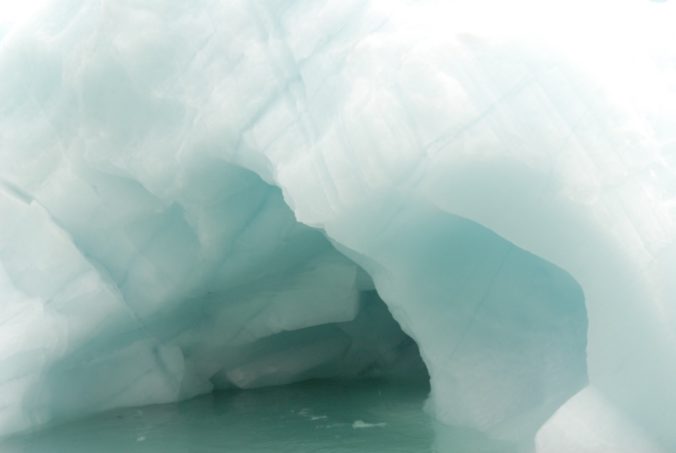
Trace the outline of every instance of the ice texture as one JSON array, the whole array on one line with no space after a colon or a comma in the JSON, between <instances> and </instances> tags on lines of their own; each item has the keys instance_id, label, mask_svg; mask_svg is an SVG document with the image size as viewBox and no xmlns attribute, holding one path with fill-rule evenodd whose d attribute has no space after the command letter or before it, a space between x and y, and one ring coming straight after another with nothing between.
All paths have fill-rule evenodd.
<instances>
[{"instance_id":1,"label":"ice texture","mask_svg":"<svg viewBox=\"0 0 676 453\"><path fill-rule=\"evenodd\" d=\"M672 2L599 2L342 0L294 1L52 1L22 24L0 35L0 433L6 434L117 407L174 401L228 386L247 388L293 382L311 377L383 375L407 378L424 375L418 349L431 379L430 412L444 423L473 429L527 452L672 451L676 446L676 345L674 336L676 287L676 5Z\"/></svg>"}]
</instances>

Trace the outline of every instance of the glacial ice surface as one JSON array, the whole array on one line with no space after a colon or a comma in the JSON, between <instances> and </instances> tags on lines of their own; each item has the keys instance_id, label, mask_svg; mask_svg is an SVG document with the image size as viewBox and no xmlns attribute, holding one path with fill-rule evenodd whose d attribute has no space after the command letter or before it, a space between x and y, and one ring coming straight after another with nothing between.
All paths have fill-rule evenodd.
<instances>
[{"instance_id":1,"label":"glacial ice surface","mask_svg":"<svg viewBox=\"0 0 676 453\"><path fill-rule=\"evenodd\" d=\"M320 377L416 379L428 372L432 391L426 407L441 422L470 429L537 453L630 451L665 452L675 449L676 287L676 5L672 2L583 2L387 0L255 1L115 1L57 0L0 35L0 435L115 408L181 400L219 388L254 388Z\"/></svg>"}]
</instances>

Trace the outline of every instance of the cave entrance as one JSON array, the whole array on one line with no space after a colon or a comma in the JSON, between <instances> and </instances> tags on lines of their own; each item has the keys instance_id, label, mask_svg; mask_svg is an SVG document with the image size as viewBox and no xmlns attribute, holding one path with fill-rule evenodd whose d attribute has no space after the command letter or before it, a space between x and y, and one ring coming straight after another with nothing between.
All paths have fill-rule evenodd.
<instances>
[{"instance_id":1,"label":"cave entrance","mask_svg":"<svg viewBox=\"0 0 676 453\"><path fill-rule=\"evenodd\" d=\"M345 223L332 225L332 243L323 232L298 223L278 188L268 185L250 172L232 168L226 185L217 192L233 195L224 199L223 206L238 222L227 230L227 252L203 286L208 294L189 306L191 311L198 307L202 322L189 324L189 335L177 338L187 364L201 382L206 380L216 389L255 389L317 379L347 379L353 382L359 378L407 379L431 386L430 411L447 425L462 426L510 440L530 439L559 406L586 384L586 345L587 321L583 291L567 272L524 250L480 224L409 198L387 197L372 200L342 214Z\"/></svg>"},{"instance_id":2,"label":"cave entrance","mask_svg":"<svg viewBox=\"0 0 676 453\"><path fill-rule=\"evenodd\" d=\"M386 213L373 209L374 204L348 218L361 220L348 231L341 231L355 251L354 257L341 237L335 246L323 232L299 223L278 189L267 184L250 171L210 161L186 173L186 192L177 197L180 202L159 206L150 213L140 208L129 229L110 228L123 239L136 241L130 256L93 247L90 253L117 283L124 310L134 315L112 326L103 341L89 342L54 366L40 385L54 420L63 420L121 407L175 402L210 393L206 401L250 405L264 416L268 404L307 401L287 410L313 430L323 419L328 430L334 420L349 431L395 425L405 417L428 427L421 404L431 388L430 408L439 421L502 437L515 435L530 438L550 415L585 383L586 316L583 293L570 275L476 223L404 200L376 202ZM320 413L309 407L314 395L330 403ZM243 413L223 411L230 422ZM331 403L344 408L330 416ZM375 415L367 409L377 403L380 409ZM116 265L122 255L127 267Z\"/></svg>"},{"instance_id":3,"label":"cave entrance","mask_svg":"<svg viewBox=\"0 0 676 453\"><path fill-rule=\"evenodd\" d=\"M352 381L363 378L416 382L425 388L429 387L429 376L415 341L403 331L378 293L370 275L357 263L336 249L323 232L299 223L278 188L267 184L251 171L212 161L194 170L196 180L213 182L209 195L218 197L218 204L211 200L208 210L200 211L201 244L213 258L205 278L200 281L195 293L177 302L176 308L166 314L175 327L166 341L180 348L185 364L181 392L184 398L204 391L206 385L214 390L249 389L283 385L314 379L343 379ZM156 324L166 331L166 321Z\"/></svg>"},{"instance_id":4,"label":"cave entrance","mask_svg":"<svg viewBox=\"0 0 676 453\"><path fill-rule=\"evenodd\" d=\"M229 389L233 388L248 389L287 384L313 379L346 379L350 380L367 378L410 382L428 386L429 376L415 341L402 331L375 290L360 290L357 295L354 319L337 322L331 322L280 332L242 345L228 355L227 364L212 377L211 381L216 389Z\"/></svg>"}]
</instances>

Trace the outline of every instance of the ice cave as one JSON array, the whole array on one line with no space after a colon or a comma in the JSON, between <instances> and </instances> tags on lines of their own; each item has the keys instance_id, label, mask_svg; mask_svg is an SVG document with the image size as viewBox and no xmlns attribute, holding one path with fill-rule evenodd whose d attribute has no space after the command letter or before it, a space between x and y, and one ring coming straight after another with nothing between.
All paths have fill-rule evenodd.
<instances>
[{"instance_id":1,"label":"ice cave","mask_svg":"<svg viewBox=\"0 0 676 453\"><path fill-rule=\"evenodd\" d=\"M8 452L581 453L668 453L676 451L676 55L676 1L437 0L28 0L0 2L0 451Z\"/></svg>"}]
</instances>

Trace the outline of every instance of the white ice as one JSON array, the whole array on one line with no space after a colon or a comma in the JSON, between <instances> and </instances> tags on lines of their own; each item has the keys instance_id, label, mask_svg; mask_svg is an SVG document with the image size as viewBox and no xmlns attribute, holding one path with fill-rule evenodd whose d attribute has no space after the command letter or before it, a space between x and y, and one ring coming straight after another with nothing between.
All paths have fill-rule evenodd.
<instances>
[{"instance_id":1,"label":"white ice","mask_svg":"<svg viewBox=\"0 0 676 453\"><path fill-rule=\"evenodd\" d=\"M56 0L10 27L0 28L0 432L5 434L115 407L173 401L227 386L247 388L325 376L379 374L402 376L422 374L418 347L433 385L428 409L443 423L465 426L539 453L592 450L596 444L618 452L630 444L667 452L676 448L676 391L676 282L676 5L672 2L432 0L207 1L114 1Z\"/></svg>"}]
</instances>

